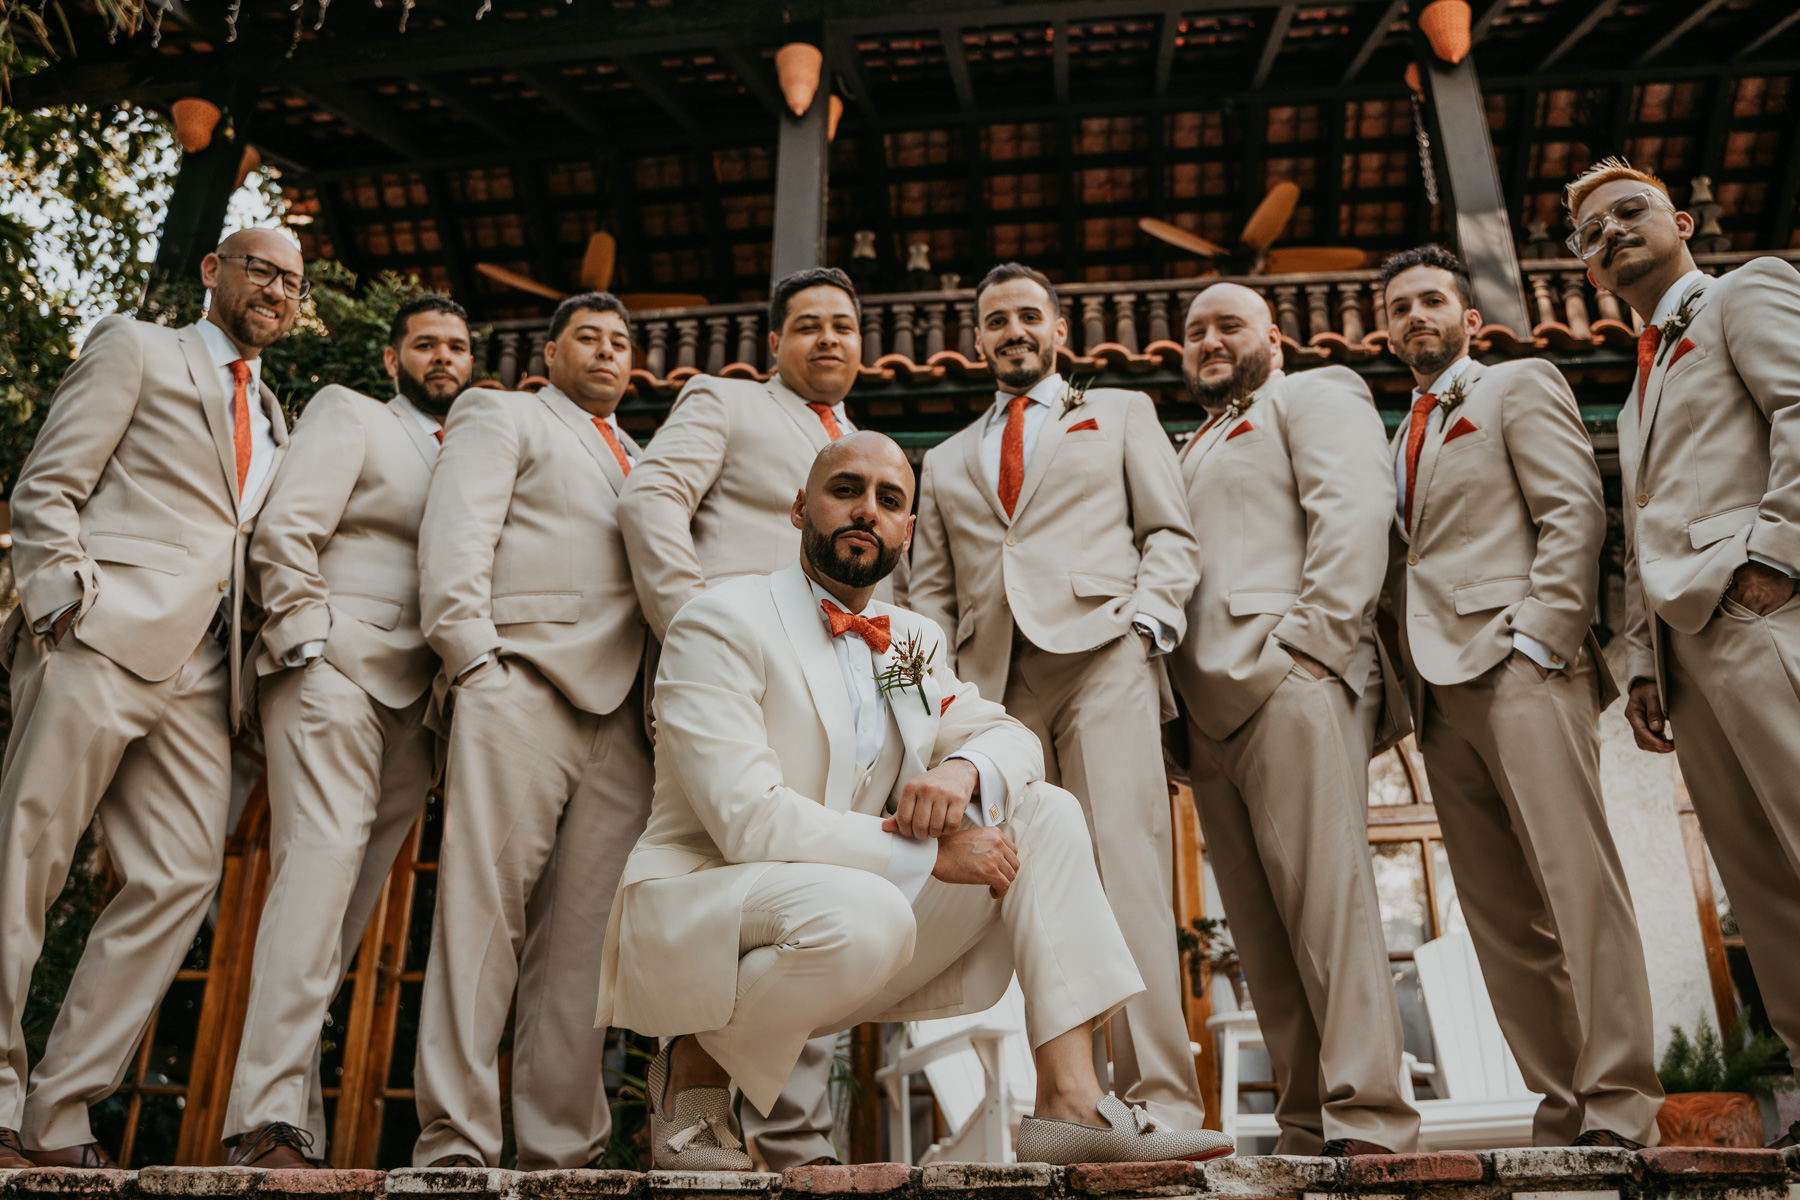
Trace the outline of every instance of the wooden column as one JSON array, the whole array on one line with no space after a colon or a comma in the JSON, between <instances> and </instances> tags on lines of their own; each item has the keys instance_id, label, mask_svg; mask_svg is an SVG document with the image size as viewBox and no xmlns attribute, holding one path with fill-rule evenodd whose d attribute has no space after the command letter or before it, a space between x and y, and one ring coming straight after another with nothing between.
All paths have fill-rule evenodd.
<instances>
[{"instance_id":1,"label":"wooden column","mask_svg":"<svg viewBox=\"0 0 1800 1200\"><path fill-rule=\"evenodd\" d=\"M829 157L827 118L832 77L828 61L821 73L820 86L807 113L797 119L784 109L780 124L775 191L771 282L799 270L824 265Z\"/></svg>"},{"instance_id":2,"label":"wooden column","mask_svg":"<svg viewBox=\"0 0 1800 1200\"><path fill-rule=\"evenodd\" d=\"M850 1161L854 1163L877 1162L884 1160L881 1132L882 1098L876 1075L882 1064L882 1025L876 1021L853 1026L851 1046L851 1067L855 1088L849 1118Z\"/></svg>"},{"instance_id":3,"label":"wooden column","mask_svg":"<svg viewBox=\"0 0 1800 1200\"><path fill-rule=\"evenodd\" d=\"M205 96L225 110L207 149L194 153L183 153L180 168L160 234L157 255L150 275L149 290L151 297L165 283L180 280L198 280L200 261L215 249L221 237L230 197L236 188L236 173L247 142L253 92L245 86L235 85L227 89L208 90Z\"/></svg>"}]
</instances>

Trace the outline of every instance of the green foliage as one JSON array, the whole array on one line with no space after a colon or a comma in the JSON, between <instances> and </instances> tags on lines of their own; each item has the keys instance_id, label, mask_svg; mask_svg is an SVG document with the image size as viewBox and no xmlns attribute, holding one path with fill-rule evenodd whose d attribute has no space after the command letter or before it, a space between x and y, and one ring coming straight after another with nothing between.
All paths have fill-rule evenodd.
<instances>
[{"instance_id":1,"label":"green foliage","mask_svg":"<svg viewBox=\"0 0 1800 1200\"><path fill-rule=\"evenodd\" d=\"M1743 1009L1722 1040L1705 1015L1701 1015L1696 1033L1691 1039L1681 1027L1672 1027L1671 1039L1658 1068L1659 1079L1666 1093L1695 1092L1734 1092L1765 1095L1794 1086L1787 1067L1784 1043L1776 1036L1752 1034L1749 1023L1749 1009ZM1779 1074L1770 1071L1771 1065L1779 1065Z\"/></svg>"}]
</instances>

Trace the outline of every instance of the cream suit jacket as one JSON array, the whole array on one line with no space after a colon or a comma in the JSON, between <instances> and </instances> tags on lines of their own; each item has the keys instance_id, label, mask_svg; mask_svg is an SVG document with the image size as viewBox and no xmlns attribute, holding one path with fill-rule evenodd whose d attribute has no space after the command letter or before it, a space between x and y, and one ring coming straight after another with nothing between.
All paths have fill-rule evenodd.
<instances>
[{"instance_id":1,"label":"cream suit jacket","mask_svg":"<svg viewBox=\"0 0 1800 1200\"><path fill-rule=\"evenodd\" d=\"M1664 346L1645 383L1640 415L1636 380L1618 419L1626 540L1626 596L1631 678L1662 678L1657 620L1685 633L1697 633L1710 621L1736 569L1753 553L1800 571L1800 312L1800 273L1783 260L1762 257L1689 292L1695 315L1675 346Z\"/></svg>"},{"instance_id":2,"label":"cream suit jacket","mask_svg":"<svg viewBox=\"0 0 1800 1200\"><path fill-rule=\"evenodd\" d=\"M1472 364L1461 379L1467 399L1444 415L1444 434L1425 443L1418 463L1410 534L1390 507L1396 534L1393 595L1405 653L1418 677L1438 686L1467 682L1511 655L1515 630L1537 640L1565 661L1573 661L1587 640L1596 610L1606 521L1599 471L1572 392L1558 369L1542 360L1524 359L1491 366ZM1618 692L1596 641L1593 647L1603 708ZM1404 421L1390 445L1389 476L1406 450L1408 427ZM1449 437L1466 423L1474 429Z\"/></svg>"},{"instance_id":3,"label":"cream suit jacket","mask_svg":"<svg viewBox=\"0 0 1800 1200\"><path fill-rule=\"evenodd\" d=\"M1133 391L1093 388L1072 411L1060 400L1045 418L1026 468L1014 515L1009 519L981 462L981 440L989 413L927 453L924 460L908 596L915 611L942 626L952 652L948 665L991 697L1004 695L1015 627L1036 647L1059 655L1090 651L1132 631L1134 613L1156 618L1181 638L1186 626L1185 606L1198 578L1198 552L1182 490L1180 470L1149 396ZM1099 428L1071 432L1071 427L1091 421Z\"/></svg>"},{"instance_id":4,"label":"cream suit jacket","mask_svg":"<svg viewBox=\"0 0 1800 1200\"><path fill-rule=\"evenodd\" d=\"M425 642L419 619L418 534L439 444L396 399L385 403L339 385L328 385L312 398L293 432L287 466L270 491L248 553L253 579L267 617L255 670L264 676L283 668L286 658L309 641L324 641L324 658L381 704L397 709L410 705L429 688L439 662Z\"/></svg>"},{"instance_id":5,"label":"cream suit jacket","mask_svg":"<svg viewBox=\"0 0 1800 1200\"><path fill-rule=\"evenodd\" d=\"M1378 657L1371 627L1385 569L1388 525L1394 509L1394 486L1385 450L1383 426L1364 381L1347 367L1329 366L1290 376L1276 370L1244 413L1206 426L1179 462L1200 547L1200 582L1187 606L1188 636L1171 655L1171 671L1195 722L1208 737L1223 741L1260 708L1295 664L1286 646L1316 659L1359 696L1371 682Z\"/></svg>"},{"instance_id":6,"label":"cream suit jacket","mask_svg":"<svg viewBox=\"0 0 1800 1200\"><path fill-rule=\"evenodd\" d=\"M617 1025L648 1034L708 1031L726 1025L736 1000L742 898L767 863L815 861L883 874L897 836L881 831L883 811L851 811L861 775L842 671L799 562L773 575L744 577L714 588L682 609L665 640L654 693L658 735L655 790L648 826L627 860L606 943L597 1025ZM990 758L1006 783L1008 809L1043 773L1042 750L1032 733L949 671L937 628L916 614L874 600L870 614L889 616L895 643L877 665L883 670L910 638L934 664L923 688L888 693L888 703L905 748L893 792L865 797L870 806L883 805L911 779L958 750L976 750ZM978 1011L997 1002L1011 975L1011 948L1002 934L989 939L901 1007Z\"/></svg>"},{"instance_id":7,"label":"cream suit jacket","mask_svg":"<svg viewBox=\"0 0 1800 1200\"><path fill-rule=\"evenodd\" d=\"M764 383L700 375L690 379L634 470L619 501L619 519L640 601L653 633L660 639L681 607L708 588L735 576L773 572L798 558L801 537L789 518L791 508L817 454L830 440L817 414L776 375Z\"/></svg>"},{"instance_id":8,"label":"cream suit jacket","mask_svg":"<svg viewBox=\"0 0 1800 1200\"><path fill-rule=\"evenodd\" d=\"M232 627L229 650L231 695L239 696L246 549L258 511L287 453L287 426L274 392L262 385L258 399L268 416L277 451L257 492L239 504L229 398L198 328L174 330L114 314L97 323L61 384L12 493L13 560L21 603L3 639L8 662L16 631L27 620L34 625L70 603L82 604L72 635L147 682L171 677L193 653L229 591ZM235 729L239 709L234 699L231 720Z\"/></svg>"},{"instance_id":9,"label":"cream suit jacket","mask_svg":"<svg viewBox=\"0 0 1800 1200\"><path fill-rule=\"evenodd\" d=\"M617 496L624 480L616 459L587 413L552 385L534 394L475 388L462 393L450 411L419 534L420 607L424 636L444 664L436 687L439 702L456 676L482 654L497 652L530 661L576 708L603 716L617 708L638 676L646 635L616 519Z\"/></svg>"}]
</instances>

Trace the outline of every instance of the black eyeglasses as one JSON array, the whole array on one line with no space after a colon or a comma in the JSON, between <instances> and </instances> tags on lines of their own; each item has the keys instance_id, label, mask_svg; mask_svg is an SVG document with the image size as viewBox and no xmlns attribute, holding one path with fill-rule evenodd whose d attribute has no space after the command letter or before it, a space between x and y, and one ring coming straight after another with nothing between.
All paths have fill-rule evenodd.
<instances>
[{"instance_id":1,"label":"black eyeglasses","mask_svg":"<svg viewBox=\"0 0 1800 1200\"><path fill-rule=\"evenodd\" d=\"M246 254L219 254L217 258L242 260L244 273L251 283L264 289L279 279L285 296L290 299L303 300L309 296L311 289L311 281L301 274L282 270L276 265L258 257Z\"/></svg>"}]
</instances>

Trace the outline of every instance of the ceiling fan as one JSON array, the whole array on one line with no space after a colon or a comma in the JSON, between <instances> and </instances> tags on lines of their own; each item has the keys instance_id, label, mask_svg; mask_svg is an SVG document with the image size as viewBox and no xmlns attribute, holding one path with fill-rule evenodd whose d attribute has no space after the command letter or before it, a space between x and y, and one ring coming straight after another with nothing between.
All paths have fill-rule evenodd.
<instances>
[{"instance_id":1,"label":"ceiling fan","mask_svg":"<svg viewBox=\"0 0 1800 1200\"><path fill-rule=\"evenodd\" d=\"M590 236L578 277L583 290L608 291L614 271L616 244L612 235L602 231ZM497 284L557 301L567 299L568 293L493 263L475 263L475 270ZM630 312L700 306L707 302L704 296L683 294L633 293L618 296Z\"/></svg>"},{"instance_id":2,"label":"ceiling fan","mask_svg":"<svg viewBox=\"0 0 1800 1200\"><path fill-rule=\"evenodd\" d=\"M1282 233L1291 218L1300 196L1300 188L1291 181L1279 181L1272 185L1243 228L1234 246L1227 248L1167 222L1147 217L1139 219L1138 225L1145 233L1211 262L1211 268L1202 274L1252 275L1310 273L1351 270L1365 266L1366 252L1352 247L1305 246L1270 249L1270 244Z\"/></svg>"}]
</instances>

